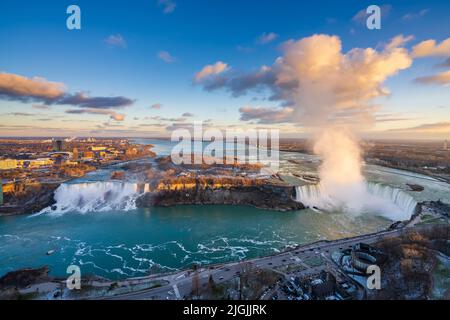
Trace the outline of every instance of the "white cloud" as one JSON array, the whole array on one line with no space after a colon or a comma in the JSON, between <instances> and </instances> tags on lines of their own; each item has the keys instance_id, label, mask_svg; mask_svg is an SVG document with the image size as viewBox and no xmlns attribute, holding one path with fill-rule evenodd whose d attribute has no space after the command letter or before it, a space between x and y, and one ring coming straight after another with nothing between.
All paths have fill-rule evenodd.
<instances>
[{"instance_id":1,"label":"white cloud","mask_svg":"<svg viewBox=\"0 0 450 320\"><path fill-rule=\"evenodd\" d=\"M405 14L402 18L403 20L408 21L425 16L426 15L429 13L430 9L426 8L428 9L423 9L416 13L417 12L412 12Z\"/></svg>"},{"instance_id":2,"label":"white cloud","mask_svg":"<svg viewBox=\"0 0 450 320\"><path fill-rule=\"evenodd\" d=\"M152 107L149 108L153 109L157 109L158 110L162 108L162 104L158 103L156 103L150 106Z\"/></svg>"},{"instance_id":3,"label":"white cloud","mask_svg":"<svg viewBox=\"0 0 450 320\"><path fill-rule=\"evenodd\" d=\"M127 46L126 40L119 34L115 34L117 35L111 35L106 38L105 41L108 45L117 47L126 48Z\"/></svg>"},{"instance_id":4,"label":"white cloud","mask_svg":"<svg viewBox=\"0 0 450 320\"><path fill-rule=\"evenodd\" d=\"M163 12L166 14L172 13L176 9L176 5L175 1L171 0L158 0L158 6L162 7L163 8Z\"/></svg>"},{"instance_id":5,"label":"white cloud","mask_svg":"<svg viewBox=\"0 0 450 320\"><path fill-rule=\"evenodd\" d=\"M450 57L450 38L448 38L440 42L442 43L437 44L436 40L431 39L421 42L412 48L412 55L414 58L425 57Z\"/></svg>"},{"instance_id":6,"label":"white cloud","mask_svg":"<svg viewBox=\"0 0 450 320\"><path fill-rule=\"evenodd\" d=\"M205 79L213 75L217 75L222 73L228 70L229 66L225 63L221 61L219 61L214 64L210 65L206 65L206 66L202 68L202 70L197 73L196 74L194 78L196 82L200 82Z\"/></svg>"},{"instance_id":7,"label":"white cloud","mask_svg":"<svg viewBox=\"0 0 450 320\"><path fill-rule=\"evenodd\" d=\"M32 108L37 109L43 110L47 110L50 109L50 106L46 105L32 105Z\"/></svg>"},{"instance_id":8,"label":"white cloud","mask_svg":"<svg viewBox=\"0 0 450 320\"><path fill-rule=\"evenodd\" d=\"M287 110L273 109L241 109L242 119L258 119L264 122L272 121L277 122L284 120L283 116L290 115L285 120L309 126L315 126L330 122L345 123L349 122L360 124L374 122L374 114L379 108L371 101L375 98L388 95L390 91L383 85L386 79L397 74L401 70L409 68L413 62L408 50L402 47L411 37L396 36L379 51L372 48L355 48L343 53L340 37L321 34L317 34L312 36L286 42L283 46L284 56L277 58L273 66L263 66L258 70L251 73L236 73L212 77L207 81L201 83L206 90L225 88L236 96L247 93L251 90L258 92L268 92L271 101L282 101L281 106Z\"/></svg>"},{"instance_id":9,"label":"white cloud","mask_svg":"<svg viewBox=\"0 0 450 320\"><path fill-rule=\"evenodd\" d=\"M66 110L66 113L71 114L83 114L104 115L109 115L111 119L118 121L124 121L125 117L125 114L118 113L112 110L105 109L85 108L83 109L72 109Z\"/></svg>"},{"instance_id":10,"label":"white cloud","mask_svg":"<svg viewBox=\"0 0 450 320\"><path fill-rule=\"evenodd\" d=\"M450 70L446 72L438 73L438 74L430 76L419 77L415 79L416 82L424 84L429 84L446 85L450 85Z\"/></svg>"},{"instance_id":11,"label":"white cloud","mask_svg":"<svg viewBox=\"0 0 450 320\"><path fill-rule=\"evenodd\" d=\"M176 57L175 59L169 52L165 51L160 51L159 53L158 51L157 57L161 60L167 63L171 63L176 61Z\"/></svg>"},{"instance_id":12,"label":"white cloud","mask_svg":"<svg viewBox=\"0 0 450 320\"><path fill-rule=\"evenodd\" d=\"M267 44L275 40L278 36L277 34L273 32L268 32L270 33L263 33L263 34L259 36L257 41L258 43L264 45L262 44Z\"/></svg>"},{"instance_id":13,"label":"white cloud","mask_svg":"<svg viewBox=\"0 0 450 320\"><path fill-rule=\"evenodd\" d=\"M291 117L293 113L293 108L272 108L260 107L244 106L239 109L241 115L240 120L245 121L256 120L260 123L266 123L264 124L273 123L277 123L290 122Z\"/></svg>"},{"instance_id":14,"label":"white cloud","mask_svg":"<svg viewBox=\"0 0 450 320\"><path fill-rule=\"evenodd\" d=\"M64 84L56 82L52 82L40 77L29 78L19 75L7 73L0 73L0 97L5 96L10 98L27 99L36 98L46 100L51 100L62 97L65 93L65 88Z\"/></svg>"}]
</instances>

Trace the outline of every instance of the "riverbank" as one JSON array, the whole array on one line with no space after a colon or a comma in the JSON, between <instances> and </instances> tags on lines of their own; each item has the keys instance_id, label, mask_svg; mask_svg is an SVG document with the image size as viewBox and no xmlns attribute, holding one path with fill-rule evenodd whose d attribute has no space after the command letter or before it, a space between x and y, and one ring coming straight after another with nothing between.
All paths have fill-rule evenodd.
<instances>
[{"instance_id":1,"label":"riverbank","mask_svg":"<svg viewBox=\"0 0 450 320\"><path fill-rule=\"evenodd\" d=\"M428 176L438 181L450 184L450 177L445 176L438 174L436 174L429 170L422 170L412 167L407 167L399 166L387 163L381 163L377 161L373 161L367 160L368 164L380 166L392 169L419 174L424 176Z\"/></svg>"}]
</instances>

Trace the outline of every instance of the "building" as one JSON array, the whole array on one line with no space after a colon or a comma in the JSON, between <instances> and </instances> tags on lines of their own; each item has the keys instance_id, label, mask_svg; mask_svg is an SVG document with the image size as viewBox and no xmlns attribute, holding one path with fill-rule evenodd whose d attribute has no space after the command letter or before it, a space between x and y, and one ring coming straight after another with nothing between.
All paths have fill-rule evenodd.
<instances>
[{"instance_id":1,"label":"building","mask_svg":"<svg viewBox=\"0 0 450 320\"><path fill-rule=\"evenodd\" d=\"M53 146L53 151L54 151L58 152L63 151L64 143L62 139L54 139L52 140Z\"/></svg>"},{"instance_id":2,"label":"building","mask_svg":"<svg viewBox=\"0 0 450 320\"><path fill-rule=\"evenodd\" d=\"M83 160L90 160L94 159L94 152L90 151L84 151L83 154Z\"/></svg>"},{"instance_id":3,"label":"building","mask_svg":"<svg viewBox=\"0 0 450 320\"><path fill-rule=\"evenodd\" d=\"M0 160L0 170L6 170L15 169L19 167L19 161L18 161L14 159L2 159L4 160Z\"/></svg>"},{"instance_id":4,"label":"building","mask_svg":"<svg viewBox=\"0 0 450 320\"><path fill-rule=\"evenodd\" d=\"M49 158L37 158L39 159L22 160L10 159L0 160L0 170L5 170L21 168L29 168L33 169L48 166L52 166L53 164L53 160Z\"/></svg>"},{"instance_id":5,"label":"building","mask_svg":"<svg viewBox=\"0 0 450 320\"><path fill-rule=\"evenodd\" d=\"M346 250L342 251L343 254L339 260L339 263L344 270L348 274L362 276L366 276L366 272L369 267L373 265L381 266L386 261L387 257L385 253L380 249L369 245L364 243L358 243L351 248Z\"/></svg>"},{"instance_id":6,"label":"building","mask_svg":"<svg viewBox=\"0 0 450 320\"><path fill-rule=\"evenodd\" d=\"M75 166L79 164L78 161L74 161L68 160L63 163L66 165L71 166Z\"/></svg>"},{"instance_id":7,"label":"building","mask_svg":"<svg viewBox=\"0 0 450 320\"><path fill-rule=\"evenodd\" d=\"M28 167L31 168L36 168L52 166L54 164L54 160L50 158L37 158L39 159L30 160L29 163Z\"/></svg>"},{"instance_id":8,"label":"building","mask_svg":"<svg viewBox=\"0 0 450 320\"><path fill-rule=\"evenodd\" d=\"M92 146L91 149L93 151L105 151L107 148L103 146Z\"/></svg>"},{"instance_id":9,"label":"building","mask_svg":"<svg viewBox=\"0 0 450 320\"><path fill-rule=\"evenodd\" d=\"M75 160L77 160L79 156L79 152L77 148L74 148L72 152L73 156L71 157Z\"/></svg>"},{"instance_id":10,"label":"building","mask_svg":"<svg viewBox=\"0 0 450 320\"><path fill-rule=\"evenodd\" d=\"M287 286L290 295L296 296L306 300L349 300L354 298L351 292L355 288L352 284L345 281L338 281L334 274L328 271L323 270L317 274L313 274L303 277L296 277L294 281Z\"/></svg>"},{"instance_id":11,"label":"building","mask_svg":"<svg viewBox=\"0 0 450 320\"><path fill-rule=\"evenodd\" d=\"M449 150L448 143L448 141L446 140L444 141L443 150Z\"/></svg>"}]
</instances>

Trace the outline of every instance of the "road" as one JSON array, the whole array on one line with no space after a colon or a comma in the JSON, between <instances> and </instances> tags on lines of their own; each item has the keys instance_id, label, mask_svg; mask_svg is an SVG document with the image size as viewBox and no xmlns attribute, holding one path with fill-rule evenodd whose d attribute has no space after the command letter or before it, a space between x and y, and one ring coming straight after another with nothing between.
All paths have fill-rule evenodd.
<instances>
[{"instance_id":1,"label":"road","mask_svg":"<svg viewBox=\"0 0 450 320\"><path fill-rule=\"evenodd\" d=\"M252 263L254 267L270 269L290 264L296 262L304 265L304 261L314 257L321 256L329 260L332 252L345 249L350 248L356 244L362 242L369 244L377 242L387 237L400 236L404 229L396 229L398 230L383 231L373 234L364 235L331 241L321 241L301 246L295 248L275 255L259 258L252 259L244 261L246 263ZM191 270L185 270L168 275L163 275L159 277L151 277L153 278L167 281L169 283L161 287L125 294L109 297L103 299L124 300L146 300L150 299L163 300L176 300L191 295L193 279L195 272ZM198 269L197 273L199 280L200 286L206 286L211 275L216 284L231 280L238 277L242 270L243 262L235 262L215 267L213 266Z\"/></svg>"}]
</instances>

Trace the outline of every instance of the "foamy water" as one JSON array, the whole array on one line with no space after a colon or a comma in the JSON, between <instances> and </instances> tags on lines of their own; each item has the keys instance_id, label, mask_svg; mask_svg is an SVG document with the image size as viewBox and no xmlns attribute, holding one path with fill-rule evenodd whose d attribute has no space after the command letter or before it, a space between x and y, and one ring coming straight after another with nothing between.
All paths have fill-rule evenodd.
<instances>
[{"instance_id":1,"label":"foamy water","mask_svg":"<svg viewBox=\"0 0 450 320\"><path fill-rule=\"evenodd\" d=\"M400 189L377 183L365 183L363 194L352 194L360 207L356 208L348 207L346 203L342 203L340 199L336 199L324 190L320 184L313 184L301 186L296 188L296 200L303 203L307 206L325 210L339 209L343 211L349 210L357 214L380 214L393 221L409 219L414 212L417 205L416 201L412 196Z\"/></svg>"},{"instance_id":2,"label":"foamy water","mask_svg":"<svg viewBox=\"0 0 450 320\"><path fill-rule=\"evenodd\" d=\"M135 199L143 192L136 183L127 183L107 181L94 182L70 184L62 184L55 192L54 197L56 204L41 211L41 213L61 214L69 212L78 212L82 213L95 212L102 212L114 210L120 210L127 211L136 209Z\"/></svg>"}]
</instances>

